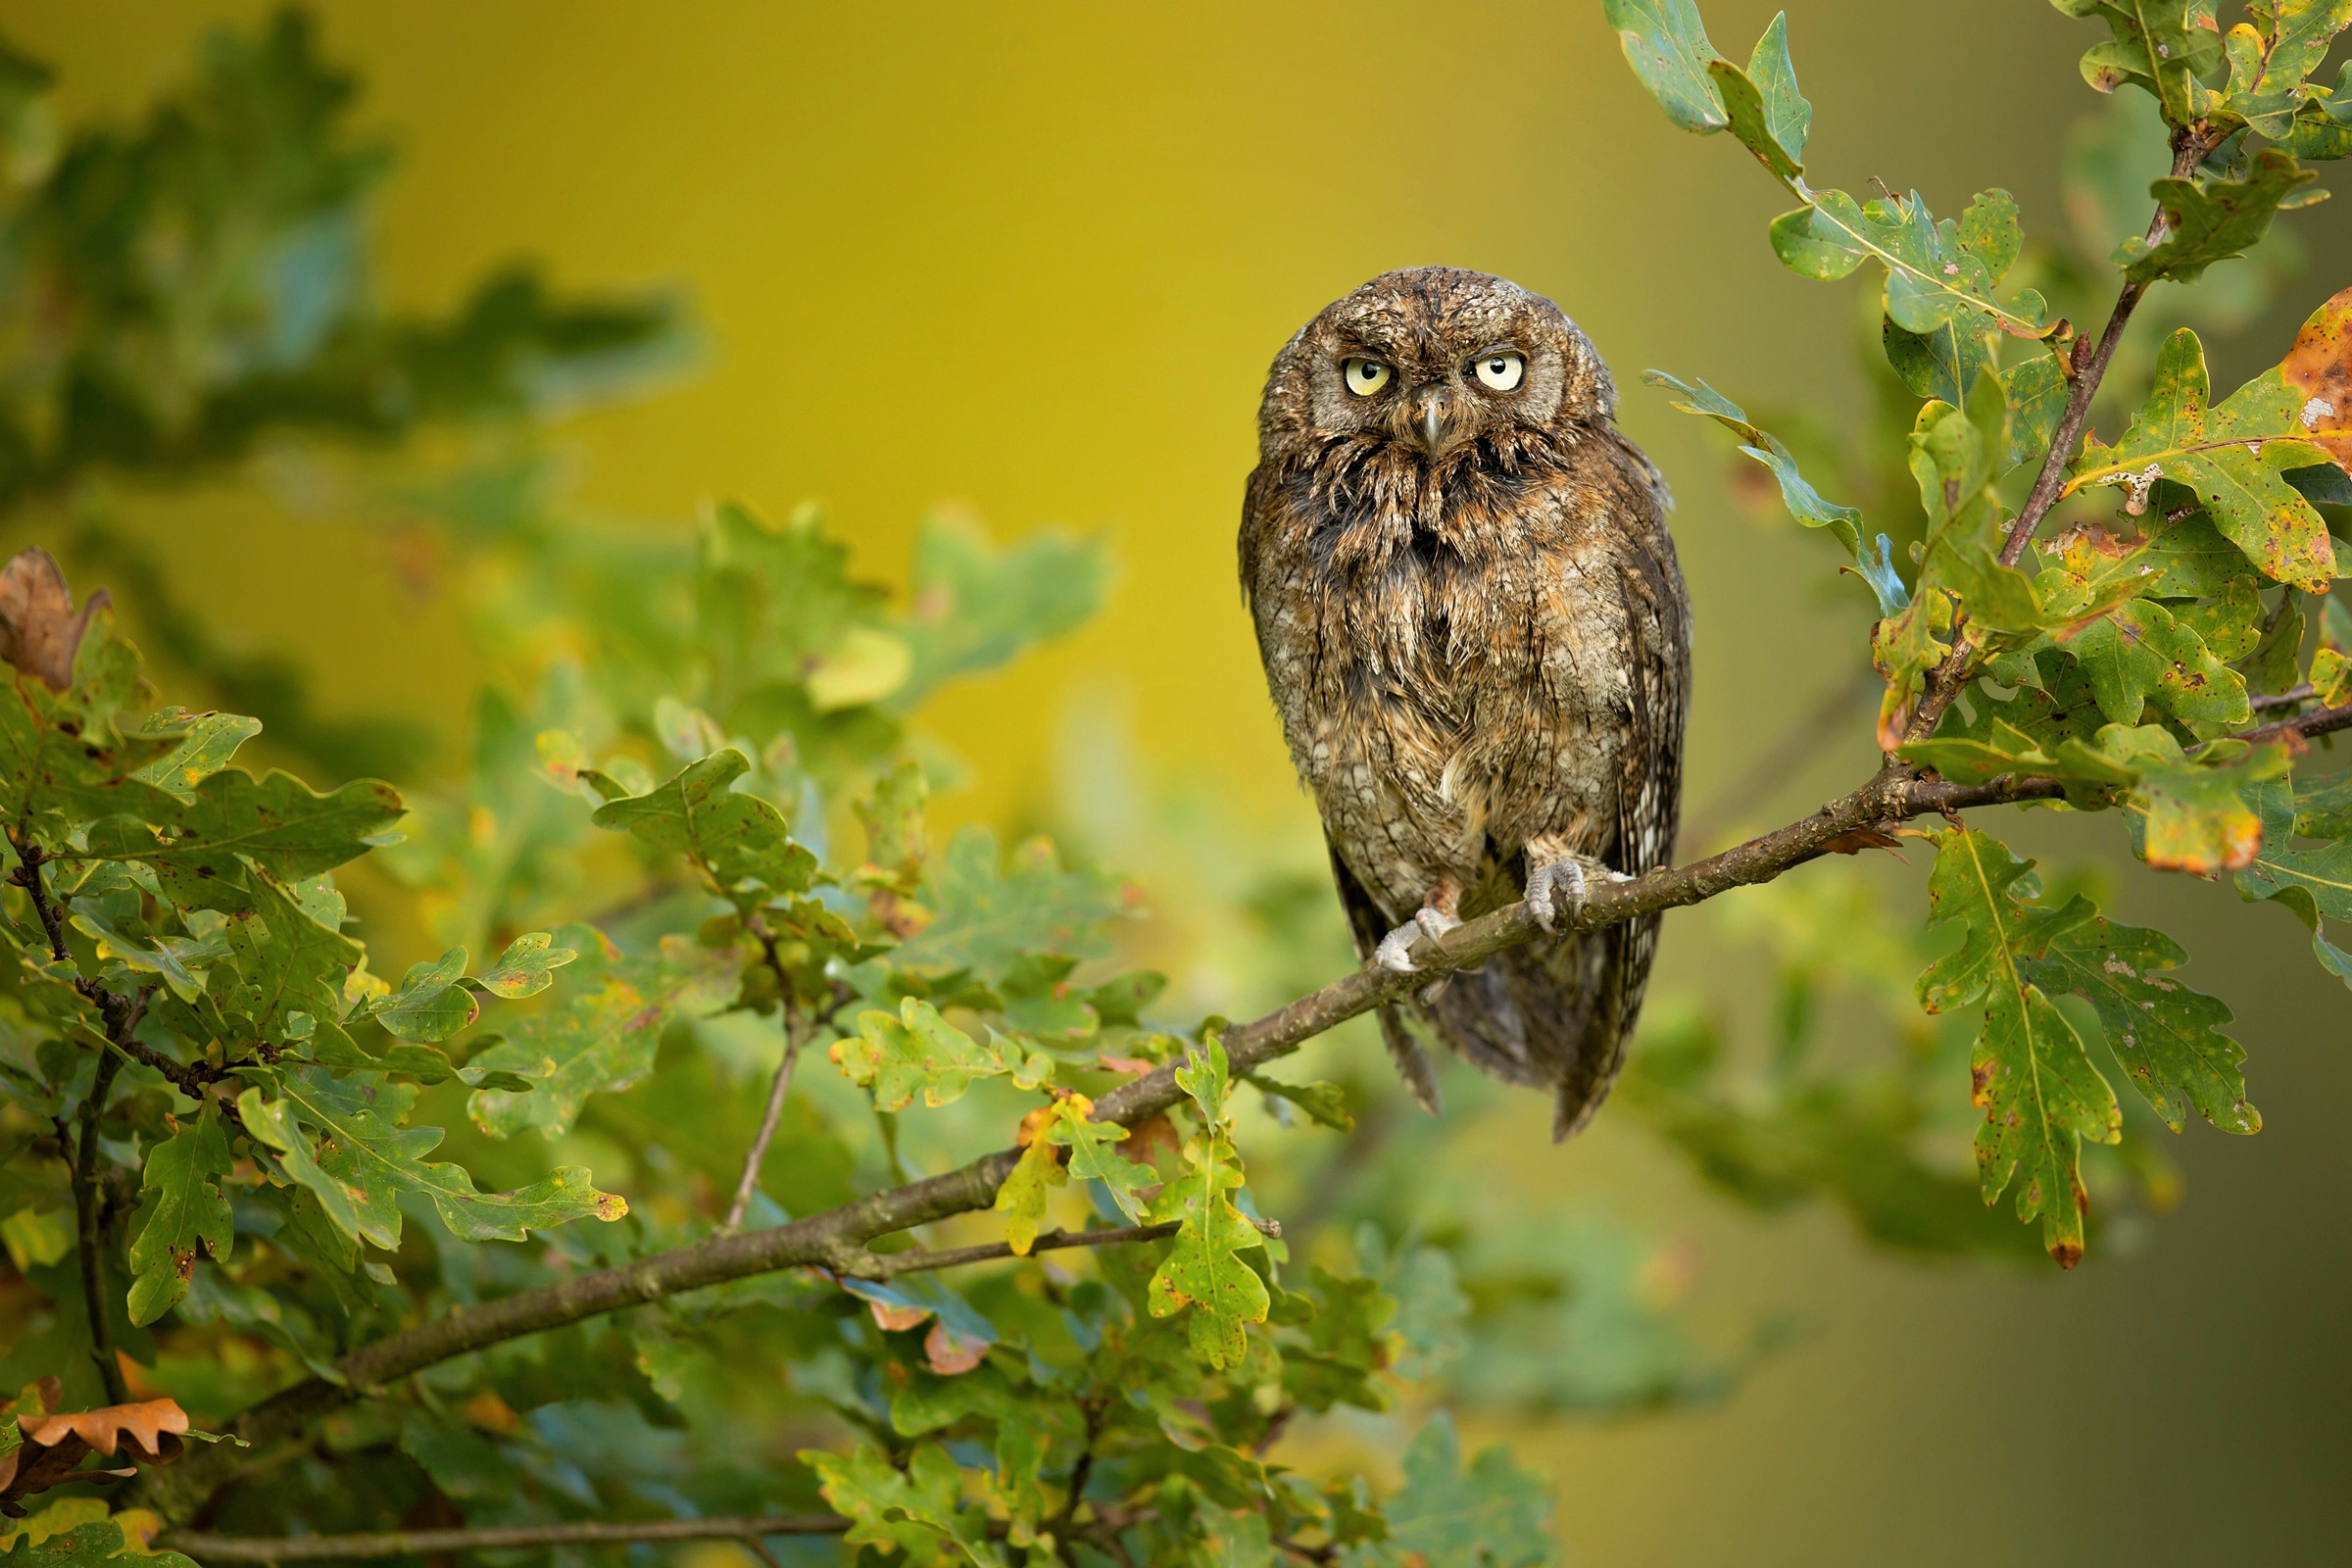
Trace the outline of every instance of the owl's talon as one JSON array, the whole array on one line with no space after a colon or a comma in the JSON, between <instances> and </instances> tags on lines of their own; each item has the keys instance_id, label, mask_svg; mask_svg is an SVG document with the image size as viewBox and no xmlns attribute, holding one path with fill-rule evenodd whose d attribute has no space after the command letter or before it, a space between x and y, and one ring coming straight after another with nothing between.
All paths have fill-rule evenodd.
<instances>
[{"instance_id":1,"label":"owl's talon","mask_svg":"<svg viewBox=\"0 0 2352 1568\"><path fill-rule=\"evenodd\" d=\"M1575 912L1589 898L1589 877L1611 883L1632 881L1631 877L1599 864L1589 867L1582 861L1571 857L1539 867L1529 878L1524 897L1526 903L1544 932L1556 932L1561 915Z\"/></svg>"},{"instance_id":2,"label":"owl's talon","mask_svg":"<svg viewBox=\"0 0 2352 1568\"><path fill-rule=\"evenodd\" d=\"M1410 949L1423 939L1437 940L1462 923L1457 917L1433 906L1425 906L1417 911L1413 919L1394 929L1385 936L1375 950L1374 961L1395 973L1406 974L1418 972L1420 967L1411 957Z\"/></svg>"},{"instance_id":3,"label":"owl's talon","mask_svg":"<svg viewBox=\"0 0 2352 1568\"><path fill-rule=\"evenodd\" d=\"M1449 986L1453 977L1451 973L1447 973L1422 987L1416 994L1416 999L1425 1005L1434 1004L1438 999Z\"/></svg>"}]
</instances>

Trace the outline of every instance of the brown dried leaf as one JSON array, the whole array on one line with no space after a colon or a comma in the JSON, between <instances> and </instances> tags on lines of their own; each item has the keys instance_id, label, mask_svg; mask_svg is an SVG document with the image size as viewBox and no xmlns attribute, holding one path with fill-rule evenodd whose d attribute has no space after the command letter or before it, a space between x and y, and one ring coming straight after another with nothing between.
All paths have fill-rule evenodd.
<instances>
[{"instance_id":1,"label":"brown dried leaf","mask_svg":"<svg viewBox=\"0 0 2352 1568\"><path fill-rule=\"evenodd\" d=\"M1891 834L1877 827L1865 826L1838 836L1824 843L1823 852L1850 856L1857 855L1868 849L1883 849L1895 855L1898 859L1903 858L1897 846L1899 841Z\"/></svg>"},{"instance_id":2,"label":"brown dried leaf","mask_svg":"<svg viewBox=\"0 0 2352 1568\"><path fill-rule=\"evenodd\" d=\"M954 1376L971 1371L978 1365L990 1347L988 1341L966 1339L948 1328L945 1323L935 1320L923 1343L926 1356L933 1371L944 1376Z\"/></svg>"},{"instance_id":3,"label":"brown dried leaf","mask_svg":"<svg viewBox=\"0 0 2352 1568\"><path fill-rule=\"evenodd\" d=\"M19 1418L26 1441L44 1446L57 1446L69 1433L79 1437L91 1449L112 1457L117 1451L123 1435L132 1438L135 1457L158 1463L163 1437L187 1433L189 1418L175 1401L167 1397L108 1406L86 1411L54 1414L35 1419Z\"/></svg>"},{"instance_id":4,"label":"brown dried leaf","mask_svg":"<svg viewBox=\"0 0 2352 1568\"><path fill-rule=\"evenodd\" d=\"M2347 474L2352 474L2352 288L2346 288L2329 299L2306 321L2279 369L2285 381L2305 399L2299 417L2309 441L2325 450Z\"/></svg>"},{"instance_id":5,"label":"brown dried leaf","mask_svg":"<svg viewBox=\"0 0 2352 1568\"><path fill-rule=\"evenodd\" d=\"M1155 1164L1155 1152L1162 1150L1173 1154L1181 1150L1181 1144L1173 1124L1164 1112L1155 1114L1132 1126L1126 1138L1119 1143L1116 1150L1122 1157L1139 1164Z\"/></svg>"},{"instance_id":6,"label":"brown dried leaf","mask_svg":"<svg viewBox=\"0 0 2352 1568\"><path fill-rule=\"evenodd\" d=\"M899 1306L868 1298L867 1305L877 1326L887 1332L899 1332L913 1328L931 1316L931 1309L924 1307Z\"/></svg>"},{"instance_id":7,"label":"brown dried leaf","mask_svg":"<svg viewBox=\"0 0 2352 1568\"><path fill-rule=\"evenodd\" d=\"M48 552L33 546L18 554L0 573L0 657L20 670L40 677L53 691L62 692L72 686L74 658L90 617L110 601L104 590L94 593L76 613L63 572Z\"/></svg>"}]
</instances>

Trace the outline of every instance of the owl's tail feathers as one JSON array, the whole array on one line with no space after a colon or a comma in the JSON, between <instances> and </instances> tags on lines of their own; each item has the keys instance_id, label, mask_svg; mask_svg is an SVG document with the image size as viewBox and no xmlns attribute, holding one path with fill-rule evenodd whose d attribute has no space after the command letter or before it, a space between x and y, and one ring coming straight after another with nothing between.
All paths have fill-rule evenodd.
<instances>
[{"instance_id":1,"label":"owl's tail feathers","mask_svg":"<svg viewBox=\"0 0 2352 1568\"><path fill-rule=\"evenodd\" d=\"M1477 971L1459 974L1446 990L1425 1004L1425 1015L1450 1047L1488 1074L1507 1082L1553 1090L1555 1098L1554 1141L1562 1141L1583 1128L1599 1108L1619 1072L1644 989L1655 934L1638 922L1597 934L1508 950L1493 956Z\"/></svg>"},{"instance_id":2,"label":"owl's tail feathers","mask_svg":"<svg viewBox=\"0 0 2352 1568\"><path fill-rule=\"evenodd\" d=\"M1442 1102L1432 1063L1421 1046L1408 1031L1402 1017L1395 1007L1383 1006L1377 1009L1379 1022L1390 1058L1409 1092L1423 1109L1434 1115L1442 1114Z\"/></svg>"}]
</instances>

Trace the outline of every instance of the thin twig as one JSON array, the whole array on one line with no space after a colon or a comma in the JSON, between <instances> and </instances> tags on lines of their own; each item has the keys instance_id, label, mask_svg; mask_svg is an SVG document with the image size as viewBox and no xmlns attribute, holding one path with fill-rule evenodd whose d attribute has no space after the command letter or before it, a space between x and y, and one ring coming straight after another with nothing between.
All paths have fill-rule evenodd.
<instances>
[{"instance_id":1,"label":"thin twig","mask_svg":"<svg viewBox=\"0 0 2352 1568\"><path fill-rule=\"evenodd\" d=\"M2255 696L2250 699L2250 706L2257 711L2278 708L2296 706L2317 696L2315 687L2307 682L2276 694Z\"/></svg>"},{"instance_id":2,"label":"thin twig","mask_svg":"<svg viewBox=\"0 0 2352 1568\"><path fill-rule=\"evenodd\" d=\"M122 1403L128 1396L113 1340L105 1279L106 1199L99 1187L99 1129L110 1091L148 1004L149 991L127 999L107 991L92 980L76 975L74 989L100 1008L107 1042L116 1049L100 1054L80 1114L78 1136L74 1140L70 1184L76 1213L77 1269L90 1336L90 1355L110 1402ZM71 963L62 916L49 895L41 867L46 855L37 840L11 830L9 837L20 862L9 878L25 892L46 936L55 962ZM61 1117L56 1123L61 1143L66 1142L66 1124Z\"/></svg>"},{"instance_id":3,"label":"thin twig","mask_svg":"<svg viewBox=\"0 0 2352 1568\"><path fill-rule=\"evenodd\" d=\"M2075 448L2087 419L2089 409L2127 325L2148 283L2126 281L2099 339L2087 361L2076 365L2065 405L2033 488L1997 558L2003 565L2015 566L2036 529L2058 500ZM2192 174L2212 146L2200 132L2185 127L2175 135L2172 177L2184 178ZM2162 240L2169 222L2161 206L2146 230L2146 243L2152 247Z\"/></svg>"},{"instance_id":4,"label":"thin twig","mask_svg":"<svg viewBox=\"0 0 2352 1568\"><path fill-rule=\"evenodd\" d=\"M615 1523L596 1521L530 1526L403 1531L368 1534L276 1537L229 1536L199 1532L172 1532L159 1537L154 1544L206 1561L262 1563L414 1556L553 1545L710 1540L757 1541L763 1537L836 1535L847 1531L855 1521L839 1514L815 1513L748 1518L726 1517Z\"/></svg>"},{"instance_id":5,"label":"thin twig","mask_svg":"<svg viewBox=\"0 0 2352 1568\"><path fill-rule=\"evenodd\" d=\"M773 1078L760 1128L746 1155L739 1182L721 1228L731 1232L741 1227L788 1096L799 1052L808 1032L798 1020L797 1008L785 1004L785 1036L783 1054Z\"/></svg>"},{"instance_id":6,"label":"thin twig","mask_svg":"<svg viewBox=\"0 0 2352 1568\"><path fill-rule=\"evenodd\" d=\"M77 1223L78 1271L90 1335L89 1351L110 1403L123 1403L128 1396L113 1341L104 1276L105 1239L102 1209L104 1195L97 1189L99 1127L108 1094L121 1064L121 1058L111 1054L101 1054L82 1109L71 1179Z\"/></svg>"}]
</instances>

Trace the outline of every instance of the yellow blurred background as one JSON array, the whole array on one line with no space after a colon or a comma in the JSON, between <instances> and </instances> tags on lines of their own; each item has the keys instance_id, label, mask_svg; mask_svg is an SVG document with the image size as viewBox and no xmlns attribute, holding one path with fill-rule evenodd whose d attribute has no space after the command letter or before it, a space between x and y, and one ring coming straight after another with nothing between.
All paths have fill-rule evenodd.
<instances>
[{"instance_id":1,"label":"yellow blurred background","mask_svg":"<svg viewBox=\"0 0 2352 1568\"><path fill-rule=\"evenodd\" d=\"M364 120L397 145L402 167L376 216L383 294L406 307L448 309L489 263L538 257L565 289L683 286L708 331L704 360L660 396L572 418L557 431L589 510L679 527L704 496L739 497L771 515L821 497L872 575L896 577L917 517L941 501L976 509L1003 537L1048 522L1110 530L1122 569L1108 612L1086 631L924 718L974 769L948 815L1004 819L1040 811L1053 789L1055 737L1072 698L1129 711L1146 770L1208 789L1249 837L1311 834L1266 702L1234 577L1232 542L1266 362L1319 306L1382 270L1438 261L1500 272L1561 302L1617 368L1626 424L1670 473L1699 633L1691 794L1699 800L1860 662L1861 591L1833 585L1815 542L1740 522L1724 493L1719 448L1638 378L1646 366L1704 376L1738 399L1856 410L1849 294L1782 270L1763 242L1776 194L1736 146L1670 128L1630 76L1593 0L1320 4L794 6L376 2L318 5L327 53L365 76ZM2226 891L2122 871L2123 913L2160 920L2198 956L2197 978L2237 1006L2266 1132L2237 1142L2196 1124L2180 1143L2190 1198L2132 1256L2106 1255L2073 1277L1888 1261L1817 1213L1766 1224L1730 1213L1643 1137L1608 1123L1563 1152L1543 1148L1535 1115L1503 1180L1612 1205L1701 1248L1704 1306L1728 1323L1788 1311L1806 1331L1719 1408L1513 1435L1523 1458L1557 1477L1560 1535L1578 1564L2352 1561L2352 1359L2336 1311L2352 1282L2351 1001L2317 972L2279 910L2240 910ZM2093 106L2074 60L2097 35L2035 0L1791 0L1790 42L1817 114L1811 159L1823 182L1919 188L1939 213L1994 182L2016 191L2031 230L2059 223L2055 149L2069 120ZM333 710L414 712L455 744L472 677L456 606L403 588L368 536L295 514L258 485L126 504L180 584L253 644L301 656ZM61 67L63 115L126 114L180 74L201 31L268 9L195 0L9 1L0 22L17 45ZM2313 268L2221 372L2278 355L2304 310L2352 278L2352 211L2302 220ZM1873 760L1860 723L1769 808L1799 810ZM1710 970L1709 926L1686 916L1668 928L1663 984ZM1715 40L1738 55L1774 7L1713 0Z\"/></svg>"}]
</instances>

